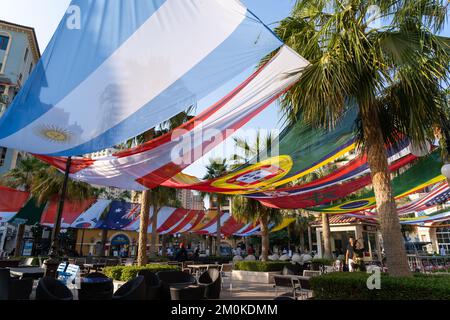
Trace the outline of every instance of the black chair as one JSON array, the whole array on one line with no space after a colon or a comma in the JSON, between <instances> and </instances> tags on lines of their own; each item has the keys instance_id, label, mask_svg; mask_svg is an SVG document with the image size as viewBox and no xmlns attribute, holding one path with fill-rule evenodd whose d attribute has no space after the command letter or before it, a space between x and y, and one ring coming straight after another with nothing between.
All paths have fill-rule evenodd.
<instances>
[{"instance_id":1,"label":"black chair","mask_svg":"<svg viewBox=\"0 0 450 320\"><path fill-rule=\"evenodd\" d=\"M156 275L156 274L148 270L141 270L138 272L138 276L143 276L145 280L146 288L146 299L149 300L159 300L161 299L161 295L162 285L161 281Z\"/></svg>"},{"instance_id":2,"label":"black chair","mask_svg":"<svg viewBox=\"0 0 450 320\"><path fill-rule=\"evenodd\" d=\"M206 298L211 299L220 299L221 287L222 282L221 275L219 270L215 268L212 268L205 272L200 276L198 281L199 285L200 285L204 286L206 290L205 295L206 293Z\"/></svg>"},{"instance_id":3,"label":"black chair","mask_svg":"<svg viewBox=\"0 0 450 320\"><path fill-rule=\"evenodd\" d=\"M73 296L71 291L62 283L54 278L50 277L43 277L39 282L36 291L36 300L50 300L69 301L73 300Z\"/></svg>"},{"instance_id":4,"label":"black chair","mask_svg":"<svg viewBox=\"0 0 450 320\"><path fill-rule=\"evenodd\" d=\"M273 286L275 289L277 297L278 295L278 289L281 288L285 290L283 290L285 293L286 289L287 289L292 292L295 297L295 289L294 285L292 281L292 277L288 275L275 275L274 278L274 286Z\"/></svg>"},{"instance_id":5,"label":"black chair","mask_svg":"<svg viewBox=\"0 0 450 320\"><path fill-rule=\"evenodd\" d=\"M29 300L32 292L34 280L32 278L28 278L18 279L11 278L10 282L9 295L9 300Z\"/></svg>"},{"instance_id":6,"label":"black chair","mask_svg":"<svg viewBox=\"0 0 450 320\"><path fill-rule=\"evenodd\" d=\"M93 282L85 281L81 282L81 287L78 291L78 296L79 300L111 300L113 296L114 286L113 281L103 274L98 272L93 273L89 274L84 278L88 280L91 279L103 279L106 281Z\"/></svg>"},{"instance_id":7,"label":"black chair","mask_svg":"<svg viewBox=\"0 0 450 320\"><path fill-rule=\"evenodd\" d=\"M161 271L157 273L157 277L161 280L162 288L162 299L167 300L171 300L170 286L185 286L192 285L197 283L196 278L191 275L187 273L179 271Z\"/></svg>"},{"instance_id":8,"label":"black chair","mask_svg":"<svg viewBox=\"0 0 450 320\"><path fill-rule=\"evenodd\" d=\"M113 300L145 300L146 296L145 280L143 276L139 276L129 281L122 286L115 292L113 296Z\"/></svg>"},{"instance_id":9,"label":"black chair","mask_svg":"<svg viewBox=\"0 0 450 320\"><path fill-rule=\"evenodd\" d=\"M22 279L14 278L10 276L10 269L4 269L0 268L0 300L29 300L30 296L32 292L33 284L33 279L27 278Z\"/></svg>"},{"instance_id":10,"label":"black chair","mask_svg":"<svg viewBox=\"0 0 450 320\"><path fill-rule=\"evenodd\" d=\"M282 273L282 275L302 275L305 268L301 265L297 263L293 264L289 264L284 267Z\"/></svg>"},{"instance_id":11,"label":"black chair","mask_svg":"<svg viewBox=\"0 0 450 320\"><path fill-rule=\"evenodd\" d=\"M186 287L180 286L174 286L170 287L171 300L190 300L192 301L203 300L205 299L206 287L204 286L191 285Z\"/></svg>"}]
</instances>

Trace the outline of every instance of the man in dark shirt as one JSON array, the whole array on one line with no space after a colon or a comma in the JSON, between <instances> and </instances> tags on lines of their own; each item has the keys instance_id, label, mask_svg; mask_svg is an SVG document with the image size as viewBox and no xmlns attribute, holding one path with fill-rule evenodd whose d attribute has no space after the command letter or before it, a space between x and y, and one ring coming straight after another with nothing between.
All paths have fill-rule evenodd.
<instances>
[{"instance_id":1,"label":"man in dark shirt","mask_svg":"<svg viewBox=\"0 0 450 320\"><path fill-rule=\"evenodd\" d=\"M355 242L353 237L350 237L349 239L349 243L347 247L346 254L346 263L348 267L349 272L353 272L354 270L353 266L354 260L354 253L355 255L354 246Z\"/></svg>"}]
</instances>

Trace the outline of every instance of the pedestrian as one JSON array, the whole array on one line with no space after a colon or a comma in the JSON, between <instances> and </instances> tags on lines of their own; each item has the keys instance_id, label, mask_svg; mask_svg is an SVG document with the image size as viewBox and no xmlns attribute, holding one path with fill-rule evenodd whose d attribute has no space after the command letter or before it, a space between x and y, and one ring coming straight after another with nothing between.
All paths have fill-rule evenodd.
<instances>
[{"instance_id":1,"label":"pedestrian","mask_svg":"<svg viewBox=\"0 0 450 320\"><path fill-rule=\"evenodd\" d=\"M355 251L354 249L355 241L354 237L350 237L346 252L346 265L348 266L348 270L349 272L353 272L354 270L354 259Z\"/></svg>"},{"instance_id":2,"label":"pedestrian","mask_svg":"<svg viewBox=\"0 0 450 320\"><path fill-rule=\"evenodd\" d=\"M179 262L183 262L187 260L188 256L187 255L187 251L184 245L184 243L180 243L180 247L176 254L175 260Z\"/></svg>"}]
</instances>

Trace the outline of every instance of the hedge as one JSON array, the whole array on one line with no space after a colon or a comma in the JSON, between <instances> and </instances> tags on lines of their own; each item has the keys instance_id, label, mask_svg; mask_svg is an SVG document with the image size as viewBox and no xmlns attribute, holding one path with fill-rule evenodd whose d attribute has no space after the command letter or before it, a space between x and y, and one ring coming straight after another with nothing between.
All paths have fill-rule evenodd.
<instances>
[{"instance_id":1,"label":"hedge","mask_svg":"<svg viewBox=\"0 0 450 320\"><path fill-rule=\"evenodd\" d=\"M269 261L265 262L261 261L240 261L235 263L234 268L235 270L246 271L267 272L271 272L282 271L284 267L291 264L290 262L274 261Z\"/></svg>"},{"instance_id":2,"label":"hedge","mask_svg":"<svg viewBox=\"0 0 450 320\"><path fill-rule=\"evenodd\" d=\"M148 270L152 272L156 273L160 271L178 271L181 269L177 266L172 266L160 264L150 264L145 266L115 266L103 268L103 273L110 278L118 281L122 281L126 282L135 278L140 270Z\"/></svg>"},{"instance_id":3,"label":"hedge","mask_svg":"<svg viewBox=\"0 0 450 320\"><path fill-rule=\"evenodd\" d=\"M323 266L332 266L334 261L332 259L318 258L310 261L312 265Z\"/></svg>"},{"instance_id":4,"label":"hedge","mask_svg":"<svg viewBox=\"0 0 450 320\"><path fill-rule=\"evenodd\" d=\"M361 272L349 273L336 272L312 278L311 281L311 287L314 292L315 298L319 300L450 300L450 276L442 275L436 276L422 275L422 274L411 277L392 277L386 274L381 274L381 289L368 290L367 285L367 280L370 274Z\"/></svg>"}]
</instances>

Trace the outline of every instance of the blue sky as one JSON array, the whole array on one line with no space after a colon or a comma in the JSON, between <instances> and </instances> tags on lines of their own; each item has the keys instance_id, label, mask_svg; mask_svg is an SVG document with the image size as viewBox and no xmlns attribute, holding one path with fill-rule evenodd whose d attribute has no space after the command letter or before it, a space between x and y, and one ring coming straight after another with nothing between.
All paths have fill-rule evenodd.
<instances>
[{"instance_id":1,"label":"blue sky","mask_svg":"<svg viewBox=\"0 0 450 320\"><path fill-rule=\"evenodd\" d=\"M2 8L0 12L0 20L4 20L33 27L34 26L42 52L45 48L70 2L70 0L2 0ZM288 16L295 0L241 0L245 5L264 22L274 28L277 22ZM278 107L275 103L260 115L245 126L242 130L255 129L271 129L278 128L279 120ZM199 102L197 112L215 102L229 91L238 83L247 77L254 69L250 69L245 71L226 86L215 92ZM186 170L187 173L201 177L204 172L204 161L199 161ZM450 27L448 24L443 34L450 37ZM212 155L208 154L202 160L207 159Z\"/></svg>"}]
</instances>

